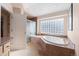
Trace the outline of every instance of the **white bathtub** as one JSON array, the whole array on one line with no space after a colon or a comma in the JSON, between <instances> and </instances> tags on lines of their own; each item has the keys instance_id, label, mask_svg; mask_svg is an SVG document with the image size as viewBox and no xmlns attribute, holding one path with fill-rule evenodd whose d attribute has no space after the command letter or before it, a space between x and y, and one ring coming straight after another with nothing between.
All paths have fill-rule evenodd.
<instances>
[{"instance_id":1,"label":"white bathtub","mask_svg":"<svg viewBox=\"0 0 79 59\"><path fill-rule=\"evenodd\" d=\"M42 40L47 43L50 44L63 45L67 45L68 44L68 40L65 38L56 37L48 36L43 36Z\"/></svg>"}]
</instances>

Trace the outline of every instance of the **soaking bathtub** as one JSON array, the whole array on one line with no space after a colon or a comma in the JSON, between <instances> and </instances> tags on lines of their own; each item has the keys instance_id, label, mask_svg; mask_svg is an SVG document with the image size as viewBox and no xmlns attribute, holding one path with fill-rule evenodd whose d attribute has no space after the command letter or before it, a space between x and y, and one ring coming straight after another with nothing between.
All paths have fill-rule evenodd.
<instances>
[{"instance_id":1,"label":"soaking bathtub","mask_svg":"<svg viewBox=\"0 0 79 59\"><path fill-rule=\"evenodd\" d=\"M75 50L74 45L69 39L65 38L58 37L50 36L44 36L40 35L42 36L31 36L31 44L34 45L37 50L39 54L39 55L44 56L69 56L72 55L70 56L75 55Z\"/></svg>"},{"instance_id":2,"label":"soaking bathtub","mask_svg":"<svg viewBox=\"0 0 79 59\"><path fill-rule=\"evenodd\" d=\"M45 43L49 44L53 45L52 44L65 46L66 44L67 46L69 42L68 39L64 38L57 37L49 36L44 36L41 38Z\"/></svg>"}]
</instances>

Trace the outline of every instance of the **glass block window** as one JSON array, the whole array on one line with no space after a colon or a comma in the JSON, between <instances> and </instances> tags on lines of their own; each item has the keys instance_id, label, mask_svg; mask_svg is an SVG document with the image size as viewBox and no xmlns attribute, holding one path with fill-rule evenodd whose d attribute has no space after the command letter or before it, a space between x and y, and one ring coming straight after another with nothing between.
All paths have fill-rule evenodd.
<instances>
[{"instance_id":1,"label":"glass block window","mask_svg":"<svg viewBox=\"0 0 79 59\"><path fill-rule=\"evenodd\" d=\"M64 34L64 18L60 18L56 19L50 19L40 20L40 31L41 33L52 34L60 34L60 35Z\"/></svg>"}]
</instances>

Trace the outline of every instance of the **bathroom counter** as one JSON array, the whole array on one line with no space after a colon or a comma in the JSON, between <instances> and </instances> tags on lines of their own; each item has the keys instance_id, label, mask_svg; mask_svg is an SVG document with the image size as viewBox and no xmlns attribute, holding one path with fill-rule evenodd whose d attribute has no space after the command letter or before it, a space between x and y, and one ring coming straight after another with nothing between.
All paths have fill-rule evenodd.
<instances>
[{"instance_id":1,"label":"bathroom counter","mask_svg":"<svg viewBox=\"0 0 79 59\"><path fill-rule=\"evenodd\" d=\"M2 38L1 37L0 46L2 46L8 42L10 42L10 38L6 37Z\"/></svg>"}]
</instances>

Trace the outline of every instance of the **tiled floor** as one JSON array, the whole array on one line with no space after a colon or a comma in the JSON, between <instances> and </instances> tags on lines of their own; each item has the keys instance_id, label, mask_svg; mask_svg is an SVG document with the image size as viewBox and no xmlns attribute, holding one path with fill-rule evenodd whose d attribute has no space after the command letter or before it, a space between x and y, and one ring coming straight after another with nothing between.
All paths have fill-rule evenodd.
<instances>
[{"instance_id":1,"label":"tiled floor","mask_svg":"<svg viewBox=\"0 0 79 59\"><path fill-rule=\"evenodd\" d=\"M38 56L39 55L37 51L34 47L33 45L29 44L28 45L26 48L26 49L15 51L11 51L10 56Z\"/></svg>"}]
</instances>

